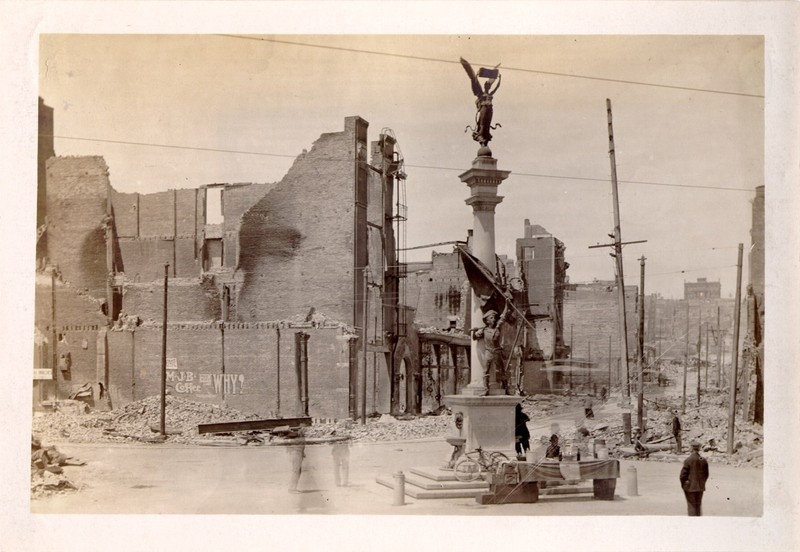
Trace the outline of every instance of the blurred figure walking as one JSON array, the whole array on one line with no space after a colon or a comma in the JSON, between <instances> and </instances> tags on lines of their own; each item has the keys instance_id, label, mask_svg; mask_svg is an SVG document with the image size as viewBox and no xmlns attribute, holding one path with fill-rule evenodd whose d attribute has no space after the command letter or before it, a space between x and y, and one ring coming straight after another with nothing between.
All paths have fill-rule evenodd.
<instances>
[{"instance_id":1,"label":"blurred figure walking","mask_svg":"<svg viewBox=\"0 0 800 552\"><path fill-rule=\"evenodd\" d=\"M297 489L302 472L302 466L305 455L305 444L304 433L301 429L298 436L291 444L287 445L287 454L290 460L291 466L289 489L289 493L299 493L298 488Z\"/></svg>"},{"instance_id":2,"label":"blurred figure walking","mask_svg":"<svg viewBox=\"0 0 800 552\"><path fill-rule=\"evenodd\" d=\"M348 435L341 438L341 440L335 442L332 447L332 455L334 467L334 477L336 486L347 486L349 482L349 471L350 445L351 437Z\"/></svg>"}]
</instances>

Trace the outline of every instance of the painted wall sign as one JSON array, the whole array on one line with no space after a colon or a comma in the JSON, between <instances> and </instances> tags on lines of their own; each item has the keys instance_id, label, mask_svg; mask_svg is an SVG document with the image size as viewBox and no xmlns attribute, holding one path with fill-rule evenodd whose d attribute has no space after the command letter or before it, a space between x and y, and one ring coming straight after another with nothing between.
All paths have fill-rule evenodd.
<instances>
[{"instance_id":1,"label":"painted wall sign","mask_svg":"<svg viewBox=\"0 0 800 552\"><path fill-rule=\"evenodd\" d=\"M33 380L52 380L52 369L48 368L34 368Z\"/></svg>"},{"instance_id":2,"label":"painted wall sign","mask_svg":"<svg viewBox=\"0 0 800 552\"><path fill-rule=\"evenodd\" d=\"M167 373L167 382L171 384L172 389L177 393L184 394L193 394L212 393L217 395L244 394L243 390L245 377L244 374L216 374L202 373L196 374L190 371L183 371L175 370Z\"/></svg>"}]
</instances>

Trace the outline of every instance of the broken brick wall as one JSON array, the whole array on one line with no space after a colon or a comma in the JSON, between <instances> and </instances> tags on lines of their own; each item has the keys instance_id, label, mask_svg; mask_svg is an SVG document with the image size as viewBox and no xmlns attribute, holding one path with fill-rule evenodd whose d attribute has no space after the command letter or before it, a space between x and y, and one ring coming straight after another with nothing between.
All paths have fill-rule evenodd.
<instances>
[{"instance_id":1,"label":"broken brick wall","mask_svg":"<svg viewBox=\"0 0 800 552\"><path fill-rule=\"evenodd\" d=\"M531 228L544 229L538 226L532 227L526 225L526 238L516 240L517 256L522 266L527 284L527 299L528 307L526 311L534 315L547 316L554 316L555 307L556 247L556 240L552 235L546 234L532 235Z\"/></svg>"},{"instance_id":2,"label":"broken brick wall","mask_svg":"<svg viewBox=\"0 0 800 552\"><path fill-rule=\"evenodd\" d=\"M91 325L93 326L72 326L60 327L57 334L58 338L56 349L57 358L64 354L69 355L70 365L68 370L55 369L56 374L59 398L64 399L80 387L87 383L94 385L102 381L103 371L98 369L98 352L97 341L101 331L105 326Z\"/></svg>"},{"instance_id":3,"label":"broken brick wall","mask_svg":"<svg viewBox=\"0 0 800 552\"><path fill-rule=\"evenodd\" d=\"M103 224L107 208L107 195L109 191L108 167L102 157L96 156L79 157L52 157L47 162L47 255L53 265L57 266L64 280L77 290L86 291L94 297L106 298L106 243Z\"/></svg>"},{"instance_id":4,"label":"broken brick wall","mask_svg":"<svg viewBox=\"0 0 800 552\"><path fill-rule=\"evenodd\" d=\"M48 336L53 323L53 301L55 301L55 323L56 327L67 325L106 325L106 317L100 308L104 299L92 297L84 292L79 292L58 279L53 280L49 274L37 273L35 283L35 325ZM55 284L55 293L53 293L53 284Z\"/></svg>"},{"instance_id":5,"label":"broken brick wall","mask_svg":"<svg viewBox=\"0 0 800 552\"><path fill-rule=\"evenodd\" d=\"M168 279L167 314L169 322L208 322L221 319L221 300L219 290L211 278L198 278L187 279ZM125 314L138 316L142 321L153 320L160 323L163 319L164 281L164 269L162 264L160 280L142 284L125 284L123 294L123 310Z\"/></svg>"},{"instance_id":6,"label":"broken brick wall","mask_svg":"<svg viewBox=\"0 0 800 552\"><path fill-rule=\"evenodd\" d=\"M129 281L146 282L163 278L163 267L165 263L170 263L170 275L174 277L189 277L199 275L201 271L201 251L198 236L202 235L202 197L198 189L183 189L149 194L129 194L112 192L115 228L119 253L117 257L117 271L124 273Z\"/></svg>"},{"instance_id":7,"label":"broken brick wall","mask_svg":"<svg viewBox=\"0 0 800 552\"><path fill-rule=\"evenodd\" d=\"M234 184L226 185L222 192L223 229L224 251L224 262L223 266L235 268L238 260L239 250L239 232L242 216L246 212L265 196L276 184L254 184Z\"/></svg>"},{"instance_id":8,"label":"broken brick wall","mask_svg":"<svg viewBox=\"0 0 800 552\"><path fill-rule=\"evenodd\" d=\"M620 326L617 287L612 283L604 282L589 284L579 284L570 286L564 293L564 340L566 345L572 345L571 359L592 360L599 368L608 368L609 350L609 337L611 341L612 378L616 387L620 381L617 374L617 360L620 356ZM636 286L626 286L625 292L628 348L629 359L636 359L638 321L637 306L638 302Z\"/></svg>"},{"instance_id":9,"label":"broken brick wall","mask_svg":"<svg viewBox=\"0 0 800 552\"><path fill-rule=\"evenodd\" d=\"M463 325L465 315L466 301L464 295L469 292L469 288L464 286L467 278L458 253L439 253L433 252L432 261L428 268L408 273L406 285L406 304L416 309L416 321L420 328L431 327L442 329L448 329L450 322L450 317L458 317Z\"/></svg>"},{"instance_id":10,"label":"broken brick wall","mask_svg":"<svg viewBox=\"0 0 800 552\"><path fill-rule=\"evenodd\" d=\"M282 328L273 323L241 324L199 324L167 325L167 357L170 368L167 372L167 389L171 395L194 401L212 404L223 404L241 411L267 417L278 414L278 390L280 386L280 414L288 417L302 415L297 399L294 334L301 331L310 334L308 344L310 415L316 417L347 417L349 380L347 342L338 328ZM141 327L133 331L113 331L108 333L109 349L110 388L115 408L151 396L160 394L162 331L160 327ZM280 385L277 381L280 363Z\"/></svg>"},{"instance_id":11,"label":"broken brick wall","mask_svg":"<svg viewBox=\"0 0 800 552\"><path fill-rule=\"evenodd\" d=\"M354 235L356 146L356 118L347 118L344 132L324 134L314 144L310 151L299 156L281 182L243 216L239 239L240 249L238 270L244 274L244 282L239 297L238 314L241 321L273 320L308 313L312 307L318 312L337 320L352 324L354 317Z\"/></svg>"}]
</instances>

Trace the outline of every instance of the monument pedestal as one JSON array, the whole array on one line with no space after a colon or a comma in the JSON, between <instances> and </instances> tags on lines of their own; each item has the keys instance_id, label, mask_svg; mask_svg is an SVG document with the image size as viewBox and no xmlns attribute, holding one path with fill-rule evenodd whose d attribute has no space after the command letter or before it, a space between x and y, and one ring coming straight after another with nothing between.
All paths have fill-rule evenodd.
<instances>
[{"instance_id":1,"label":"monument pedestal","mask_svg":"<svg viewBox=\"0 0 800 552\"><path fill-rule=\"evenodd\" d=\"M515 438L515 405L522 401L521 397L505 395L476 396L472 395L449 395L444 397L445 404L450 407L453 413L462 412L464 416L464 434L466 438L466 452L479 448L489 451L499 450L513 457Z\"/></svg>"}]
</instances>

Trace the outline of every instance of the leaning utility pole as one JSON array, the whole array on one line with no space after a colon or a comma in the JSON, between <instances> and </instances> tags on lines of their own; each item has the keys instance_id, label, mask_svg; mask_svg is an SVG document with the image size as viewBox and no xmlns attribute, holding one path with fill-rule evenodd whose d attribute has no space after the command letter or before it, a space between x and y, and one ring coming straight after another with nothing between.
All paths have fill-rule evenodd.
<instances>
[{"instance_id":1,"label":"leaning utility pole","mask_svg":"<svg viewBox=\"0 0 800 552\"><path fill-rule=\"evenodd\" d=\"M646 258L643 255L640 259L640 281L639 304L638 361L639 368L638 387L637 416L637 420L640 431L644 431L643 420L643 389L644 385L643 374L646 362L645 357L644 341L645 315L644 303L645 297L644 291L645 287L645 262Z\"/></svg>"},{"instance_id":2,"label":"leaning utility pole","mask_svg":"<svg viewBox=\"0 0 800 552\"><path fill-rule=\"evenodd\" d=\"M731 455L734 451L734 436L735 414L738 362L739 337L740 323L741 297L742 264L743 252L743 244L740 243L738 247L737 276L736 291L735 295L734 328L732 347L732 360L729 380L730 394L727 447L727 453Z\"/></svg>"},{"instance_id":3,"label":"leaning utility pole","mask_svg":"<svg viewBox=\"0 0 800 552\"><path fill-rule=\"evenodd\" d=\"M621 232L618 191L612 118L611 101L606 99L607 113L612 190L614 213L614 233L608 235L615 241L611 244L589 246L589 248L606 247L614 247L614 253L609 254L615 258L617 288L618 286L620 326L620 357L625 366L625 376L626 380L624 390L626 398L630 400L630 373L628 361L627 324L626 314L622 250L622 246L629 243L643 243L647 240L642 240L622 243Z\"/></svg>"},{"instance_id":4,"label":"leaning utility pole","mask_svg":"<svg viewBox=\"0 0 800 552\"><path fill-rule=\"evenodd\" d=\"M614 243L614 256L617 268L616 272L619 297L619 303L621 331L620 341L621 345L621 357L625 367L626 381L625 391L626 397L630 398L630 375L628 361L627 323L626 316L622 248L621 228L620 219L618 190L615 155L611 101L607 99L607 112L609 143L609 151L611 171L612 188L614 215L614 231L613 235Z\"/></svg>"}]
</instances>

